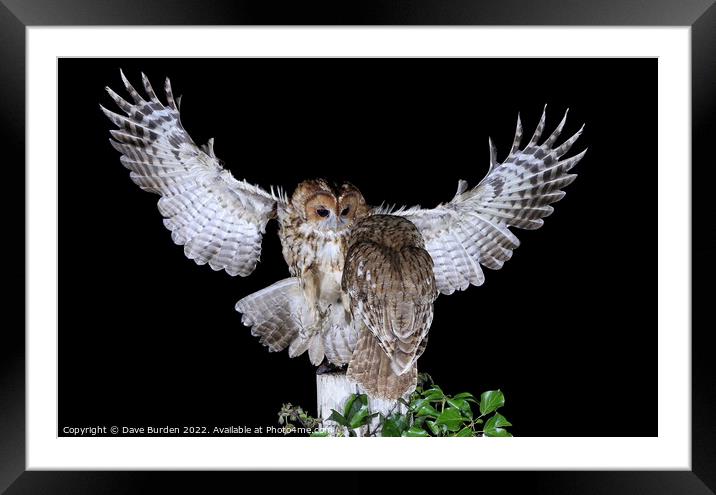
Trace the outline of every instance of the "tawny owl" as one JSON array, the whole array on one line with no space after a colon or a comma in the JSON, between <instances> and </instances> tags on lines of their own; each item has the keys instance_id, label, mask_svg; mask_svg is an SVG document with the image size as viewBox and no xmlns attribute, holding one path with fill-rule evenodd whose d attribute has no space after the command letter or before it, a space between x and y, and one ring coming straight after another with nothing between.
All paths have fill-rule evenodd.
<instances>
[{"instance_id":1,"label":"tawny owl","mask_svg":"<svg viewBox=\"0 0 716 495\"><path fill-rule=\"evenodd\" d=\"M125 115L100 108L119 129L111 131L111 144L121 153L120 162L131 171L130 178L143 189L160 195L158 207L175 243L183 245L185 254L196 262L233 275L247 276L255 269L261 250L261 237L269 220L277 218L283 254L291 276L244 298L235 305L243 321L271 352L287 349L291 358L307 352L312 364L347 365L347 375L373 397L395 399L414 389L417 375L416 362L425 349L433 315L433 304L439 293L448 294L484 283L482 266L499 270L520 243L509 228L538 229L553 210L550 205L565 196L562 189L577 177L569 172L586 152L563 159L581 133L581 129L557 147L556 142L566 121L566 114L553 133L539 145L545 122L544 111L530 142L521 148L522 127L518 116L513 146L504 162L498 164L495 150L490 140L490 161L487 175L473 189L460 179L454 199L433 209L369 207L359 189L350 184L335 185L323 180L308 180L298 185L290 198L279 190L270 192L235 178L219 164L213 150L213 140L203 147L197 146L181 125L178 106L167 78L165 83L166 103L161 102L143 73L144 96L138 93L121 73L131 104L107 87L110 96Z\"/></svg>"}]
</instances>

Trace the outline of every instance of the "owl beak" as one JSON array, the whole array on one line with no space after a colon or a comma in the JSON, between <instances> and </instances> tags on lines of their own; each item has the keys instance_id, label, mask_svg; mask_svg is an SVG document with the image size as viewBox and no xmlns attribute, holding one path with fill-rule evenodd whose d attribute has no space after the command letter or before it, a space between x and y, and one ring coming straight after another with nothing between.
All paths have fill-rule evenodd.
<instances>
[{"instance_id":1,"label":"owl beak","mask_svg":"<svg viewBox=\"0 0 716 495\"><path fill-rule=\"evenodd\" d=\"M340 221L335 215L331 215L331 217L325 220L328 227L329 228L335 230L339 227Z\"/></svg>"},{"instance_id":2,"label":"owl beak","mask_svg":"<svg viewBox=\"0 0 716 495\"><path fill-rule=\"evenodd\" d=\"M337 215L331 215L331 217L326 219L324 224L328 228L334 230L338 230L342 229L346 227L348 223L347 219L341 217Z\"/></svg>"}]
</instances>

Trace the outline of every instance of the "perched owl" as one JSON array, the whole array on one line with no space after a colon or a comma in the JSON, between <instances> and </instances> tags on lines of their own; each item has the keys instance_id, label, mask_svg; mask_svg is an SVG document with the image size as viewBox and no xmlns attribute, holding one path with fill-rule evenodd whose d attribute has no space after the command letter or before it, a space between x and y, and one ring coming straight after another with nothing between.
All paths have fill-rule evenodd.
<instances>
[{"instance_id":1,"label":"perched owl","mask_svg":"<svg viewBox=\"0 0 716 495\"><path fill-rule=\"evenodd\" d=\"M550 205L565 196L562 189L577 177L569 172L587 151L563 159L582 131L556 146L567 115L548 138L539 144L545 125L544 111L533 135L525 147L521 147L522 128L519 117L512 147L505 161L499 164L491 141L488 174L473 189L460 179L454 199L429 210L418 207L394 209L369 206L358 188L350 184L336 185L320 179L301 182L290 197L279 190L268 191L235 178L216 159L212 140L199 148L181 125L179 111L168 78L165 83L166 103L161 102L143 73L144 96L121 75L131 103L107 87L110 96L125 116L99 107L119 129L111 131L111 144L121 153L120 162L131 171L130 178L144 190L159 194L158 207L175 243L182 245L188 258L232 275L249 276L259 260L262 236L270 219L277 219L283 255L291 276L244 298L235 305L243 321L271 352L287 349L291 358L307 352L313 365L347 366L347 375L373 397L395 399L415 389L417 371L416 363L426 347L436 297L484 283L483 267L499 270L520 243L509 228L538 229L553 209Z\"/></svg>"}]
</instances>

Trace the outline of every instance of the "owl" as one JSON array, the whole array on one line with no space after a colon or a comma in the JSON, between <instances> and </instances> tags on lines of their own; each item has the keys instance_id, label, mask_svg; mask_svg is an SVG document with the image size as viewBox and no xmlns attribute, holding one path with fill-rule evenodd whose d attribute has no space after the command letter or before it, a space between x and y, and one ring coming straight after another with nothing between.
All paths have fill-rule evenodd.
<instances>
[{"instance_id":1,"label":"owl","mask_svg":"<svg viewBox=\"0 0 716 495\"><path fill-rule=\"evenodd\" d=\"M105 88L120 112L100 109L118 129L111 130L110 144L121 154L120 161L130 172L130 177L140 188L159 195L158 208L175 244L182 245L186 256L200 265L241 277L251 275L260 258L262 237L270 220L277 220L283 256L290 276L236 302L242 321L269 351L287 351L291 358L307 353L310 361L321 369L345 367L347 376L374 398L397 399L412 391L416 385L417 361L426 348L436 297L484 283L483 267L500 269L520 243L510 228L539 229L576 175L569 173L587 151L564 158L584 128L557 146L568 113L544 141L545 111L528 143L522 147L522 127L519 116L511 149L503 162L499 163L491 140L488 174L472 189L461 179L453 199L430 209L371 207L356 186L315 179L300 182L290 196L278 188L267 190L234 178L215 156L212 139L199 147L184 129L169 80L164 83L165 101L159 99L146 76L142 74L143 95L119 72L129 96L128 100Z\"/></svg>"}]
</instances>

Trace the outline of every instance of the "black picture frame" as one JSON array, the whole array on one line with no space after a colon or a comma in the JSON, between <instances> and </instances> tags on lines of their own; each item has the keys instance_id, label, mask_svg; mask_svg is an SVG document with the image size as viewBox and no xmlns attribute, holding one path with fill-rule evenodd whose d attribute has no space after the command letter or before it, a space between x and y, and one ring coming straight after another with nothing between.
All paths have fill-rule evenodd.
<instances>
[{"instance_id":1,"label":"black picture frame","mask_svg":"<svg viewBox=\"0 0 716 495\"><path fill-rule=\"evenodd\" d=\"M715 205L707 197L714 178L713 153L708 149L716 133L716 7L713 0L655 0L647 3L637 0L545 0L535 1L517 0L487 1L451 0L336 2L273 2L177 0L148 1L127 0L1 0L0 5L0 82L4 177L11 190L24 192L25 128L25 28L29 26L110 25L528 25L691 26L692 75L692 267L692 305L692 470L659 472L475 472L481 490L499 486L500 491L511 491L514 485L528 486L531 493L716 493L716 429L712 421L716 414L716 366L713 361L708 314L710 298L707 285L716 275L712 254L716 251ZM236 483L236 476L252 477L241 482L265 482L266 473L204 473L190 480L188 473L71 472L25 471L25 331L19 320L5 319L0 358L0 489L12 493L165 493L169 481L179 482L185 491L204 492L217 478ZM6 307L19 312L25 298L24 282L6 293ZM24 242L12 244L11 265L19 266L27 247ZM315 473L292 473L285 481L296 486L315 479ZM9 194L1 195L5 211L17 212L20 199ZM341 484L359 492L358 473L343 475ZM26 221L17 214L5 219L19 231ZM409 487L411 479L420 484L420 477L406 478L404 486Z\"/></svg>"}]
</instances>

